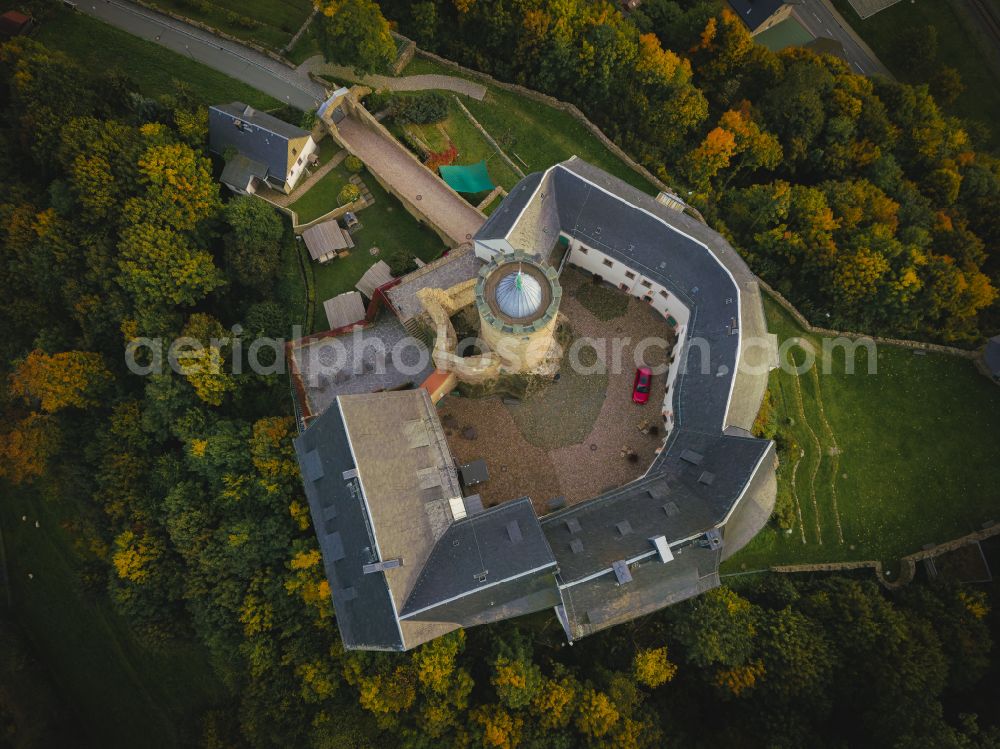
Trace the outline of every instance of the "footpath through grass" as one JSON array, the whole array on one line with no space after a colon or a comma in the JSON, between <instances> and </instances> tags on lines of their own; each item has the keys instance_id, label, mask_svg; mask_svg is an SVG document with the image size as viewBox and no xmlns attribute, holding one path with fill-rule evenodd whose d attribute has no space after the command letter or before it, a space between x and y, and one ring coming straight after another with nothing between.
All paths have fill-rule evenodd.
<instances>
[{"instance_id":1,"label":"footpath through grass","mask_svg":"<svg viewBox=\"0 0 1000 749\"><path fill-rule=\"evenodd\" d=\"M80 743L103 747L180 747L195 744L199 717L206 709L223 704L228 696L211 669L206 651L192 642L180 641L155 652L138 643L126 624L111 608L103 588L87 593L81 583L70 539L59 523L75 517L72 499L35 498L27 491L13 490L0 506L0 512L13 599L13 610L62 695L79 717L79 732L93 740Z\"/></svg>"},{"instance_id":2,"label":"footpath through grass","mask_svg":"<svg viewBox=\"0 0 1000 749\"><path fill-rule=\"evenodd\" d=\"M991 132L990 144L995 151L1000 147L1000 134L997 130L997 123L1000 119L1000 79L988 63L979 44L986 43L970 37L950 0L905 0L864 20L860 19L847 0L832 0L836 8L897 78L908 83L926 83L915 72L914 57L925 53L901 44L901 35L908 30L931 26L937 30L938 52L934 68L951 67L957 69L966 88L951 107L944 107L949 113L981 124Z\"/></svg>"},{"instance_id":3,"label":"footpath through grass","mask_svg":"<svg viewBox=\"0 0 1000 749\"><path fill-rule=\"evenodd\" d=\"M247 85L154 43L139 38L83 14L61 9L40 25L34 36L48 48L62 51L89 70L98 71L119 69L135 82L146 97L175 93L181 81L190 88L197 99L207 103L241 100L261 109L270 109L282 105L277 100Z\"/></svg>"},{"instance_id":4,"label":"footpath through grass","mask_svg":"<svg viewBox=\"0 0 1000 749\"><path fill-rule=\"evenodd\" d=\"M800 375L779 370L772 372L770 381L779 421L779 433L794 441L798 448L784 452L778 490L793 493L801 519L787 535L770 524L742 551L725 564L726 571L752 570L782 564L853 560L892 561L921 549L924 544L944 542L979 529L986 520L1000 518L1000 390L979 373L968 359L937 354L917 355L907 349L880 345L877 350L877 373L868 375L864 349L855 354L855 375L846 374L844 349L835 349L829 375L814 367ZM790 347L790 356L798 363L804 362L806 347L822 352L821 339L804 332L782 308L765 296L768 325L781 342L796 338L806 343Z\"/></svg>"}]
</instances>

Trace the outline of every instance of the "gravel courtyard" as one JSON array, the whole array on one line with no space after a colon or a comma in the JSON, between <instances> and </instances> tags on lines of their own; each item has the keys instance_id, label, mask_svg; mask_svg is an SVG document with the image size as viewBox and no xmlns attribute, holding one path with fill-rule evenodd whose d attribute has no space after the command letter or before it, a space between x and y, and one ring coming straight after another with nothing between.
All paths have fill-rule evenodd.
<instances>
[{"instance_id":1,"label":"gravel courtyard","mask_svg":"<svg viewBox=\"0 0 1000 749\"><path fill-rule=\"evenodd\" d=\"M559 378L517 404L506 405L500 397L474 399L450 395L441 401L439 409L452 452L461 464L479 458L486 460L491 480L479 488L486 507L524 496L530 496L539 515L548 511L548 500L562 496L571 504L595 496L606 489L629 482L644 473L663 440L662 431L655 435L641 431L650 425L662 429L660 408L664 384L663 375L654 376L649 404L640 406L631 402L637 344L650 337L670 340L666 345L647 346L642 362L651 367L664 363L673 339L661 316L640 300L629 298L624 314L602 321L578 301L576 291L591 282L588 276L574 269L567 269L560 278L564 291L561 312L572 331ZM596 372L577 373L570 365L574 340L592 338L597 344L584 346L576 359L590 365L599 358L604 365ZM633 462L624 455L630 451L638 458Z\"/></svg>"}]
</instances>

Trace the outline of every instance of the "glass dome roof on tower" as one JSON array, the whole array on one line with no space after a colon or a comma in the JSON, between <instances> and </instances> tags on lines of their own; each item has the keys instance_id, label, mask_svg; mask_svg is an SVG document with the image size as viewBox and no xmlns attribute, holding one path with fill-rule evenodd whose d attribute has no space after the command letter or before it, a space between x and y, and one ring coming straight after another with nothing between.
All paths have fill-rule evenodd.
<instances>
[{"instance_id":1,"label":"glass dome roof on tower","mask_svg":"<svg viewBox=\"0 0 1000 749\"><path fill-rule=\"evenodd\" d=\"M524 318L532 315L538 311L541 305L543 295L541 286L536 279L518 269L502 278L497 284L495 293L497 304L502 312L511 318L515 319Z\"/></svg>"}]
</instances>

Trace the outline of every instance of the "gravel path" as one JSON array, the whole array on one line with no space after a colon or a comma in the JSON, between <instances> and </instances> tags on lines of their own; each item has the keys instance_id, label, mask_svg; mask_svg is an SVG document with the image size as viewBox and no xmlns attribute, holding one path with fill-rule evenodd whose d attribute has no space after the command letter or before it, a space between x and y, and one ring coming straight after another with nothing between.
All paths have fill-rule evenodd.
<instances>
[{"instance_id":1,"label":"gravel path","mask_svg":"<svg viewBox=\"0 0 1000 749\"><path fill-rule=\"evenodd\" d=\"M347 66L324 63L322 56L317 55L308 59L299 66L299 70L308 71L330 77L337 80L355 81L374 89L380 88L399 91L444 90L469 96L477 100L483 100L486 94L486 87L461 77L435 74L425 74L397 77L374 74L359 77Z\"/></svg>"}]
</instances>

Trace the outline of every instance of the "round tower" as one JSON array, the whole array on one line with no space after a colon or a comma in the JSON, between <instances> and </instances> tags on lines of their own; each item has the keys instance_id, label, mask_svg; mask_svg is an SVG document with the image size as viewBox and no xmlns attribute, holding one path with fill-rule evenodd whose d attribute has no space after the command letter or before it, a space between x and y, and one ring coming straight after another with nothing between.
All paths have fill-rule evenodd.
<instances>
[{"instance_id":1,"label":"round tower","mask_svg":"<svg viewBox=\"0 0 1000 749\"><path fill-rule=\"evenodd\" d=\"M480 319L480 336L485 344L500 357L507 372L525 372L539 369L558 349L554 339L558 310L562 292L555 269L525 253L520 251L496 256L480 270L475 292L475 300Z\"/></svg>"}]
</instances>

